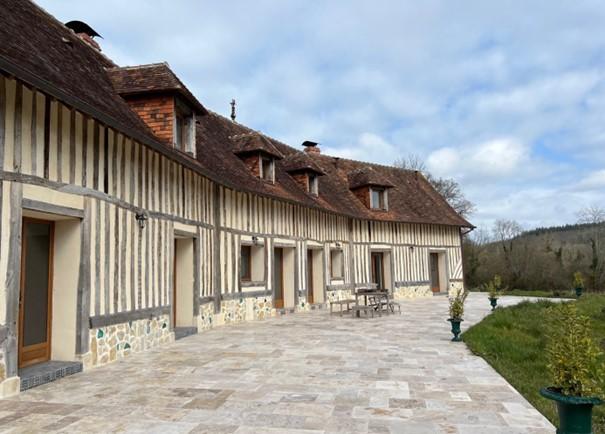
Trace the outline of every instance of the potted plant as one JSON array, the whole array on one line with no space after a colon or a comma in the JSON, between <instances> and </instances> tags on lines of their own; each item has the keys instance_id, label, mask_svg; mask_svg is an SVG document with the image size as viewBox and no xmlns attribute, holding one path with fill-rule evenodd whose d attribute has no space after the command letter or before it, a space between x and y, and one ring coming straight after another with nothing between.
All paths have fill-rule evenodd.
<instances>
[{"instance_id":1,"label":"potted plant","mask_svg":"<svg viewBox=\"0 0 605 434\"><path fill-rule=\"evenodd\" d=\"M491 308L492 306L492 311L496 309L497 305L497 301L499 297L500 293L501 284L502 284L500 275L495 275L493 279L483 286L488 291L488 298L490 302Z\"/></svg>"},{"instance_id":2,"label":"potted plant","mask_svg":"<svg viewBox=\"0 0 605 434\"><path fill-rule=\"evenodd\" d=\"M556 402L560 422L557 434L576 433L574 434L592 433L592 407L603 403L602 398L605 393L604 356L598 345L592 338L589 318L578 313L575 303L563 303L551 309L549 313L551 333L548 340L547 351L549 359L548 369L552 382L552 386L540 390L541 395Z\"/></svg>"},{"instance_id":3,"label":"potted plant","mask_svg":"<svg viewBox=\"0 0 605 434\"><path fill-rule=\"evenodd\" d=\"M573 278L573 286L575 290L576 296L578 298L581 296L584 288L584 281L582 273L578 271L574 273Z\"/></svg>"},{"instance_id":4,"label":"potted plant","mask_svg":"<svg viewBox=\"0 0 605 434\"><path fill-rule=\"evenodd\" d=\"M460 325L463 320L464 310L464 304L468 295L468 292L462 290L457 292L455 296L450 298L449 311L450 318L448 320L451 324L451 330L454 336L451 340L455 342L461 341L459 336L461 332Z\"/></svg>"}]
</instances>

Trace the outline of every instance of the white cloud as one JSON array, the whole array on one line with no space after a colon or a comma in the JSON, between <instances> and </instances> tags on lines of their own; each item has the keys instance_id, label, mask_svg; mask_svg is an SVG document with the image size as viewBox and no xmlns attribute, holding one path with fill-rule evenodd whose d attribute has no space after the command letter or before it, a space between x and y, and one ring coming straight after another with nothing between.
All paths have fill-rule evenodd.
<instances>
[{"instance_id":1,"label":"white cloud","mask_svg":"<svg viewBox=\"0 0 605 434\"><path fill-rule=\"evenodd\" d=\"M499 138L476 144L456 148L450 147L440 148L431 153L427 159L427 165L430 171L440 176L449 177L454 176L464 180L472 180L478 178L500 178L509 176L527 164L529 157L529 152L526 146L517 140L509 138Z\"/></svg>"}]
</instances>

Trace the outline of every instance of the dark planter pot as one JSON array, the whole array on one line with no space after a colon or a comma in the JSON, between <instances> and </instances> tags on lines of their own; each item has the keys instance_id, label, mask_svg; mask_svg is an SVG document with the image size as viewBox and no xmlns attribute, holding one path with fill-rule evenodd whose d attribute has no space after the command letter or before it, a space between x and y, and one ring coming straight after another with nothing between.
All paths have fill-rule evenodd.
<instances>
[{"instance_id":1,"label":"dark planter pot","mask_svg":"<svg viewBox=\"0 0 605 434\"><path fill-rule=\"evenodd\" d=\"M559 427L556 432L559 434L592 434L592 410L594 405L599 405L603 403L602 399L596 398L565 396L553 388L549 387L540 389L540 394L544 397L556 401L559 418Z\"/></svg>"},{"instance_id":2,"label":"dark planter pot","mask_svg":"<svg viewBox=\"0 0 605 434\"><path fill-rule=\"evenodd\" d=\"M457 319L451 318L447 320L451 322L451 328L452 334L455 336L450 340L456 342L458 342L462 340L459 336L461 332L461 330L460 325L463 320L464 319Z\"/></svg>"},{"instance_id":3,"label":"dark planter pot","mask_svg":"<svg viewBox=\"0 0 605 434\"><path fill-rule=\"evenodd\" d=\"M581 296L583 292L583 288L581 287L576 287L575 289L575 293L577 298L581 297Z\"/></svg>"},{"instance_id":4,"label":"dark planter pot","mask_svg":"<svg viewBox=\"0 0 605 434\"><path fill-rule=\"evenodd\" d=\"M498 298L496 297L489 297L490 304L492 308L492 312L493 311L496 309L497 303Z\"/></svg>"}]
</instances>

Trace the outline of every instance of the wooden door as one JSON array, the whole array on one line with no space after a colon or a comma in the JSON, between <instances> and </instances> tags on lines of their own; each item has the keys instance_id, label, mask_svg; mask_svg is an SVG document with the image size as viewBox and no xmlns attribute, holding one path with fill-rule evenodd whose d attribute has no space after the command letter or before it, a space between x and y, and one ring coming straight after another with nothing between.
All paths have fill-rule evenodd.
<instances>
[{"instance_id":1,"label":"wooden door","mask_svg":"<svg viewBox=\"0 0 605 434\"><path fill-rule=\"evenodd\" d=\"M314 303L314 288L313 257L313 250L309 249L307 252L307 301L310 305Z\"/></svg>"},{"instance_id":2,"label":"wooden door","mask_svg":"<svg viewBox=\"0 0 605 434\"><path fill-rule=\"evenodd\" d=\"M440 292L439 261L439 255L436 253L430 253L430 280L431 288L432 292Z\"/></svg>"},{"instance_id":3,"label":"wooden door","mask_svg":"<svg viewBox=\"0 0 605 434\"><path fill-rule=\"evenodd\" d=\"M384 269L383 252L371 252L371 262L372 282L377 285L377 289L385 289L384 278Z\"/></svg>"},{"instance_id":4,"label":"wooden door","mask_svg":"<svg viewBox=\"0 0 605 434\"><path fill-rule=\"evenodd\" d=\"M274 292L274 308L284 308L283 290L284 286L283 271L283 248L275 248L274 251L273 276Z\"/></svg>"},{"instance_id":5,"label":"wooden door","mask_svg":"<svg viewBox=\"0 0 605 434\"><path fill-rule=\"evenodd\" d=\"M21 274L20 288L19 311L18 367L23 367L49 360L51 350L52 282L54 233L54 222L28 218L23 218L22 241Z\"/></svg>"}]
</instances>

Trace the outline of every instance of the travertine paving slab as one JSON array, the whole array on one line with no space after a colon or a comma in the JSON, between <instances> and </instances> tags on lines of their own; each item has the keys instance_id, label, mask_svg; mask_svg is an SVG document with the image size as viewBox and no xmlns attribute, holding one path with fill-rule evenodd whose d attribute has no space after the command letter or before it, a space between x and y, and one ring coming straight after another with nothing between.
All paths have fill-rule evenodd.
<instances>
[{"instance_id":1,"label":"travertine paving slab","mask_svg":"<svg viewBox=\"0 0 605 434\"><path fill-rule=\"evenodd\" d=\"M30 390L14 398L0 401L0 432L39 432L225 433L244 434L256 433L303 434L336 433L554 433L554 427L483 360L471 354L464 344L450 342L446 297L402 301L403 314L365 319L331 316L324 310L219 328L183 339L170 345L133 355L121 361ZM463 330L489 313L489 303L484 294L470 294ZM506 297L499 302L506 305L517 303L522 298Z\"/></svg>"}]
</instances>

